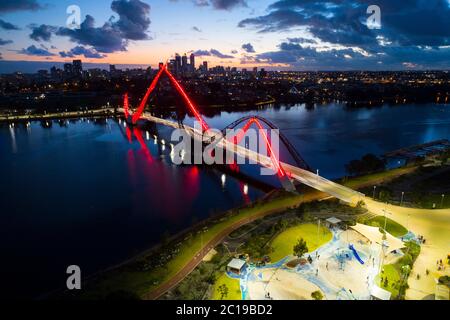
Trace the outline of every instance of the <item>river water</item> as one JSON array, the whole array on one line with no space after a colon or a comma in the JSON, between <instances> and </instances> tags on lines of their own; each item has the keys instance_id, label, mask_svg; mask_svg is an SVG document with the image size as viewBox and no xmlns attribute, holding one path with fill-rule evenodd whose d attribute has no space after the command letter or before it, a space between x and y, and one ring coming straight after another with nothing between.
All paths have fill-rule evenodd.
<instances>
[{"instance_id":1,"label":"river water","mask_svg":"<svg viewBox=\"0 0 450 320\"><path fill-rule=\"evenodd\" d=\"M33 122L28 126L20 123L11 128L6 124L0 125L0 233L2 294L15 297L34 297L66 284L66 266L75 264L81 267L84 276L117 263L157 243L165 234L174 234L211 215L243 204L264 195L267 189L240 174L234 175L219 168L196 166L177 166L172 164L169 146L153 139L154 134L167 139L172 130L159 126L138 130L129 130L113 119L90 120L80 119L71 121ZM401 147L450 137L450 105L408 105L386 106L368 109L350 109L338 104L326 104L307 110L303 105L287 106L244 112L221 112L205 118L211 127L222 128L243 116L256 113L277 125L311 167L327 178L336 178L345 175L345 164L370 152L378 155ZM245 164L240 172L258 180L258 169ZM275 177L264 177L261 182L277 187L279 183ZM192 118L186 118L185 122L192 125ZM281 150L281 159L286 156Z\"/></svg>"}]
</instances>

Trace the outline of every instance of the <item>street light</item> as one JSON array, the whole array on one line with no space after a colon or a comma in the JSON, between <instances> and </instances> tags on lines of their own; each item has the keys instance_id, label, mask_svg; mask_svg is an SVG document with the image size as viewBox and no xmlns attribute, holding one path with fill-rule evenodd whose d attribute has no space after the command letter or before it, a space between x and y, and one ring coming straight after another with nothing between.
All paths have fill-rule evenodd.
<instances>
[{"instance_id":1,"label":"street light","mask_svg":"<svg viewBox=\"0 0 450 320\"><path fill-rule=\"evenodd\" d=\"M387 233L386 229L387 219L386 213L390 214L391 216L392 214L386 211L388 210L384 209L383 209L385 220L384 225L384 229L385 233Z\"/></svg>"},{"instance_id":2,"label":"street light","mask_svg":"<svg viewBox=\"0 0 450 320\"><path fill-rule=\"evenodd\" d=\"M445 194L442 194L441 197L442 197L441 200L441 208L443 208L443 206Z\"/></svg>"},{"instance_id":3,"label":"street light","mask_svg":"<svg viewBox=\"0 0 450 320\"><path fill-rule=\"evenodd\" d=\"M401 201L400 205L401 207L403 203L404 193L405 192L402 192L401 197Z\"/></svg>"},{"instance_id":4,"label":"street light","mask_svg":"<svg viewBox=\"0 0 450 320\"><path fill-rule=\"evenodd\" d=\"M319 245L320 241L320 217L318 220L317 238L317 245Z\"/></svg>"},{"instance_id":5,"label":"street light","mask_svg":"<svg viewBox=\"0 0 450 320\"><path fill-rule=\"evenodd\" d=\"M374 186L373 189L373 199L375 199L375 193L377 186Z\"/></svg>"}]
</instances>

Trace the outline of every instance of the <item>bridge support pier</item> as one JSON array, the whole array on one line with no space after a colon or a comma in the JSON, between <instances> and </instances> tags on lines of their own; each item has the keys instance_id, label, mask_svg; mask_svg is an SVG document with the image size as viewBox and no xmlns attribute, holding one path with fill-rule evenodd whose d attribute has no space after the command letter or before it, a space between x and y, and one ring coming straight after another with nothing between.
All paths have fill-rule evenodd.
<instances>
[{"instance_id":1,"label":"bridge support pier","mask_svg":"<svg viewBox=\"0 0 450 320\"><path fill-rule=\"evenodd\" d=\"M296 192L296 188L292 180L290 179L286 176L282 177L280 179L281 184L286 191L291 192Z\"/></svg>"}]
</instances>

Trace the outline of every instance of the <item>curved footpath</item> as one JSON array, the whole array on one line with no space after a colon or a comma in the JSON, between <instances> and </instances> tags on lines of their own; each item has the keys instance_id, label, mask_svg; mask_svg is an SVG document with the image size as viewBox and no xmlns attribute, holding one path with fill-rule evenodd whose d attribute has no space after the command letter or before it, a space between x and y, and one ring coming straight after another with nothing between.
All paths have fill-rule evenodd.
<instances>
[{"instance_id":1,"label":"curved footpath","mask_svg":"<svg viewBox=\"0 0 450 320\"><path fill-rule=\"evenodd\" d=\"M432 210L401 207L393 205L389 205L367 198L365 201L368 210L379 215L384 216L384 209L387 213L387 217L403 225L416 234L424 237L426 241L421 247L421 252L414 265L408 282L409 288L406 292L406 299L418 300L430 298L435 292L435 279L442 275L450 275L450 269L448 266L445 271L438 272L436 264L436 260L445 260L450 252L450 209ZM428 276L426 274L426 269L430 272ZM418 273L421 279L416 279Z\"/></svg>"}]
</instances>

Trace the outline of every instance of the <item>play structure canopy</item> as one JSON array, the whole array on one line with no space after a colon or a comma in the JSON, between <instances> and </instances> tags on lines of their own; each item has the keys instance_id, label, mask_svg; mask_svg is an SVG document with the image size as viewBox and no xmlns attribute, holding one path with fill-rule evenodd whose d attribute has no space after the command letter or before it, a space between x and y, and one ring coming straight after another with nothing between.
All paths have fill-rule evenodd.
<instances>
[{"instance_id":1,"label":"play structure canopy","mask_svg":"<svg viewBox=\"0 0 450 320\"><path fill-rule=\"evenodd\" d=\"M390 292L379 287L375 285L373 285L370 289L370 293L372 298L376 300L390 300L391 296L391 292Z\"/></svg>"},{"instance_id":2,"label":"play structure canopy","mask_svg":"<svg viewBox=\"0 0 450 320\"><path fill-rule=\"evenodd\" d=\"M325 220L331 225L337 225L342 222L341 221L341 220L335 217L331 217Z\"/></svg>"},{"instance_id":3,"label":"play structure canopy","mask_svg":"<svg viewBox=\"0 0 450 320\"><path fill-rule=\"evenodd\" d=\"M395 237L388 233L386 233L386 240L383 240L383 233L381 233L378 227L374 227L357 223L355 226L351 226L351 228L359 233L368 239L373 243L382 244L387 245L387 249L386 252L391 252L395 250L398 250L405 247L403 241Z\"/></svg>"}]
</instances>

